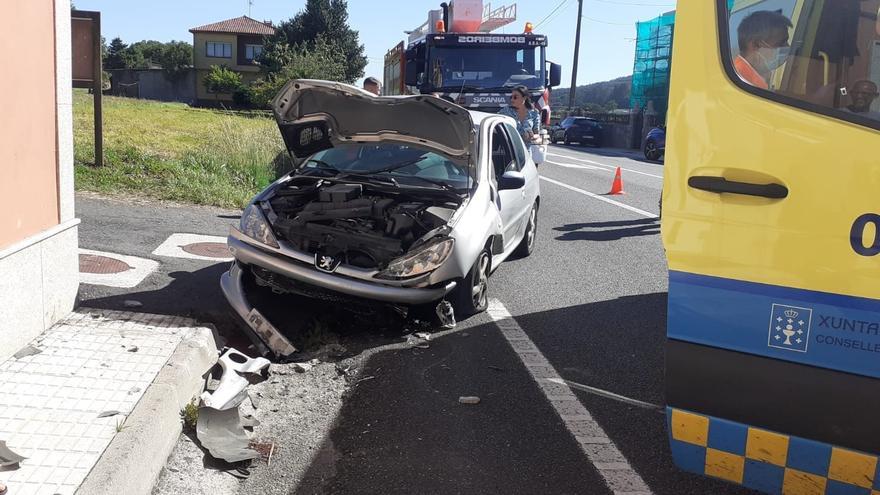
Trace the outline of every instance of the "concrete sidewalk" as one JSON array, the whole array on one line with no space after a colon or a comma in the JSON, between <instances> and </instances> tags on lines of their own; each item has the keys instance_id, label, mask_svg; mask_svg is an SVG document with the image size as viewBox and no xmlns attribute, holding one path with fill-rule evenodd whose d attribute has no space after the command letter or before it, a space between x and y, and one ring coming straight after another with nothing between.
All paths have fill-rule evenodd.
<instances>
[{"instance_id":1,"label":"concrete sidewalk","mask_svg":"<svg viewBox=\"0 0 880 495\"><path fill-rule=\"evenodd\" d=\"M150 314L80 308L36 339L14 357L0 364L0 437L12 451L26 458L17 469L0 468L0 483L8 485L8 495L61 494L149 494L182 429L180 410L202 390L205 376L218 357L213 331L185 318Z\"/></svg>"}]
</instances>

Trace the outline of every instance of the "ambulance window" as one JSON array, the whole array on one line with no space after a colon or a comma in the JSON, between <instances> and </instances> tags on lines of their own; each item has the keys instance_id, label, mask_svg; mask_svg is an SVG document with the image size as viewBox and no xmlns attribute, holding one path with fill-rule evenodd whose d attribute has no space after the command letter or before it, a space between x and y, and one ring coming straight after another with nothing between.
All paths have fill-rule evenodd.
<instances>
[{"instance_id":1,"label":"ambulance window","mask_svg":"<svg viewBox=\"0 0 880 495\"><path fill-rule=\"evenodd\" d=\"M775 101L841 119L880 129L880 21L878 15L880 0L718 0L722 38L722 52L728 74L740 86L748 91Z\"/></svg>"}]
</instances>

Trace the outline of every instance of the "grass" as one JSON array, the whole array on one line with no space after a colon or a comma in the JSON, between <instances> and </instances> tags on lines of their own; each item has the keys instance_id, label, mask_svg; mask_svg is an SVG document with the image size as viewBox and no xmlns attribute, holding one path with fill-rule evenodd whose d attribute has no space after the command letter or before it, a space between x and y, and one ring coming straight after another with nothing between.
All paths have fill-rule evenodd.
<instances>
[{"instance_id":1,"label":"grass","mask_svg":"<svg viewBox=\"0 0 880 495\"><path fill-rule=\"evenodd\" d=\"M191 402L187 403L181 413L185 429L189 431L195 431L196 426L198 421L199 411L198 403L199 399L195 397Z\"/></svg>"},{"instance_id":2,"label":"grass","mask_svg":"<svg viewBox=\"0 0 880 495\"><path fill-rule=\"evenodd\" d=\"M242 207L258 192L290 166L280 135L273 119L263 115L192 108L180 103L169 103L105 96L103 101L104 119L104 167L94 167L93 99L85 90L74 90L74 145L76 184L78 190L109 194L135 196L225 207Z\"/></svg>"}]
</instances>

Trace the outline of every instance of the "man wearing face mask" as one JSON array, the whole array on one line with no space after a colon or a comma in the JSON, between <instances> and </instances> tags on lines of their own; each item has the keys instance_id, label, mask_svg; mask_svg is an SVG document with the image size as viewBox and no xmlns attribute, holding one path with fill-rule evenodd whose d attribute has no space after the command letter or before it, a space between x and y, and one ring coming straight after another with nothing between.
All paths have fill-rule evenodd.
<instances>
[{"instance_id":1,"label":"man wearing face mask","mask_svg":"<svg viewBox=\"0 0 880 495\"><path fill-rule=\"evenodd\" d=\"M772 72L783 64L788 57L790 49L789 44L789 30L792 26L791 21L780 13L769 11L756 11L743 19L737 30L740 55L734 60L734 66L741 79L754 86L763 89L769 89L769 80Z\"/></svg>"}]
</instances>

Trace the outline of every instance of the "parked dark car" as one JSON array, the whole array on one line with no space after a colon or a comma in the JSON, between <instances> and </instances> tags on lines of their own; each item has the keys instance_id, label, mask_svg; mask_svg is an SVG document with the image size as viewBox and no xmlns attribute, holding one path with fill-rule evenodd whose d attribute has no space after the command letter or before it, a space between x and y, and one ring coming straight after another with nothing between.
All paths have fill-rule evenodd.
<instances>
[{"instance_id":1,"label":"parked dark car","mask_svg":"<svg viewBox=\"0 0 880 495\"><path fill-rule=\"evenodd\" d=\"M657 161L665 154L665 145L666 133L665 126L658 126L651 129L645 137L645 143L643 149L646 160Z\"/></svg>"},{"instance_id":2,"label":"parked dark car","mask_svg":"<svg viewBox=\"0 0 880 495\"><path fill-rule=\"evenodd\" d=\"M560 141L569 144L576 142L582 145L590 144L598 147L602 146L603 130L601 124L595 119L584 117L567 117L558 124L550 128L550 136L551 142L555 144Z\"/></svg>"}]
</instances>

